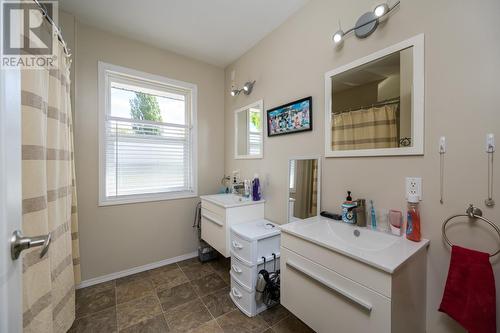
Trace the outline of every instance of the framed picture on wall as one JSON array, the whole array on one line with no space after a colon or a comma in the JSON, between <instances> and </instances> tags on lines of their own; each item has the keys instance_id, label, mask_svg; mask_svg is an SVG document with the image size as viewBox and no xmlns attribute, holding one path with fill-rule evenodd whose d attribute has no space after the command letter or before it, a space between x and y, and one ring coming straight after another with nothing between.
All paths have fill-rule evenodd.
<instances>
[{"instance_id":1,"label":"framed picture on wall","mask_svg":"<svg viewBox=\"0 0 500 333\"><path fill-rule=\"evenodd\" d=\"M268 110L267 111L267 131L269 137L286 134L288 134L312 130L312 98L311 96Z\"/></svg>"}]
</instances>

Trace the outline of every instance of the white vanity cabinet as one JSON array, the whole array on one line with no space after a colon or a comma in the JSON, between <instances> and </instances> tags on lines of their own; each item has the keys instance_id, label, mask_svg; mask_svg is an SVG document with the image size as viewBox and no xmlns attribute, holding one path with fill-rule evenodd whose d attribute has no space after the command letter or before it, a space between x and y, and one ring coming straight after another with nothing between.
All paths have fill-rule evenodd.
<instances>
[{"instance_id":1,"label":"white vanity cabinet","mask_svg":"<svg viewBox=\"0 0 500 333\"><path fill-rule=\"evenodd\" d=\"M201 196L201 238L213 247L220 253L226 257L230 257L230 226L242 223L264 218L264 200L258 201L254 201L231 194L218 194L212 195Z\"/></svg>"},{"instance_id":2,"label":"white vanity cabinet","mask_svg":"<svg viewBox=\"0 0 500 333\"><path fill-rule=\"evenodd\" d=\"M423 333L426 329L426 244L398 244L402 242L411 242L403 239L398 240L393 249L397 250L399 246L411 249L411 255L401 263L389 262L395 269L382 269L351 255L333 250L306 232L306 227L303 235L285 226L282 230L281 239L281 302L284 306L318 333L364 333L368 332L387 333ZM330 234L329 239L336 237Z\"/></svg>"}]
</instances>

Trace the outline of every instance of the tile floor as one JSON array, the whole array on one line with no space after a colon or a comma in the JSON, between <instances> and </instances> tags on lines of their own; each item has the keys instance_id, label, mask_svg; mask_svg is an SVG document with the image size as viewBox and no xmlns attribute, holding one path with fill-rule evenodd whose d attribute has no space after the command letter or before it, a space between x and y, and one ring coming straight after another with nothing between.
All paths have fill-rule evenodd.
<instances>
[{"instance_id":1,"label":"tile floor","mask_svg":"<svg viewBox=\"0 0 500 333\"><path fill-rule=\"evenodd\" d=\"M238 310L229 297L229 260L224 258L208 263L201 264L196 258L184 261L86 288L77 290L76 295L76 319L69 333L88 333L135 332L147 333L174 332L207 333L308 333L313 331L283 307L279 305L265 311L253 318L249 318Z\"/></svg>"}]
</instances>

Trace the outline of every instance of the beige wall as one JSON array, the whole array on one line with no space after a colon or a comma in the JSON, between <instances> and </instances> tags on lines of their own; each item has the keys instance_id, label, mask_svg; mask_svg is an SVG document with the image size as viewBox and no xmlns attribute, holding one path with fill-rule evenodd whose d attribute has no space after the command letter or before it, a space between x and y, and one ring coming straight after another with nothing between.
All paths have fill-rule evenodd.
<instances>
[{"instance_id":1,"label":"beige wall","mask_svg":"<svg viewBox=\"0 0 500 333\"><path fill-rule=\"evenodd\" d=\"M322 182L322 209L338 211L347 190L352 190L355 197L371 198L379 208L404 208L404 176L423 176L423 201L421 205L424 236L432 241L428 255L427 332L461 332L452 320L437 312L447 274L450 252L441 239L441 224L447 216L463 212L469 202L479 205L487 216L500 224L500 196L496 208L485 208L483 203L487 192L487 157L484 151L485 134L492 131L500 139L500 95L498 91L498 78L500 74L500 26L499 22L500 4L498 0L471 1L455 0L431 1L403 0L400 7L389 20L367 39L361 40L349 35L342 50L335 51L330 40L340 18L344 28L352 26L359 15L373 8L377 1L313 0L225 70L225 107L225 172L240 169L243 176L250 177L257 171L263 179L267 218L280 223L285 222L287 202L287 159L294 156L324 154L324 76L325 72L420 33L425 33L425 156L407 157L329 158L323 163ZM309 95L313 95L314 131L264 139L264 158L260 160L233 160L233 110L262 98L266 109ZM495 238L486 228L474 228L462 223L449 236L465 245L485 250L491 248ZM439 204L439 155L437 151L438 140L441 135L447 136L448 150L446 160L444 205ZM234 68L239 86L247 80L257 80L254 91L250 96L229 97L230 73ZM497 161L495 182L496 194L500 188L499 167ZM495 263L493 269L500 280L500 263ZM497 285L497 299L500 295L500 289ZM464 23L456 18L467 18Z\"/></svg>"},{"instance_id":2,"label":"beige wall","mask_svg":"<svg viewBox=\"0 0 500 333\"><path fill-rule=\"evenodd\" d=\"M224 74L223 69L206 64L87 26L76 21L76 40L75 69L76 81L75 112L75 156L79 210L79 225L82 280L88 279L174 257L195 251L197 246L197 236L192 227L195 207L198 199L185 199L103 207L98 207L98 144L97 63L101 61L197 84L198 88L198 191L200 195L215 192L218 188L223 174L224 152L224 132L216 129L224 122L224 104L222 92L224 88ZM62 23L71 21L67 19Z\"/></svg>"}]
</instances>

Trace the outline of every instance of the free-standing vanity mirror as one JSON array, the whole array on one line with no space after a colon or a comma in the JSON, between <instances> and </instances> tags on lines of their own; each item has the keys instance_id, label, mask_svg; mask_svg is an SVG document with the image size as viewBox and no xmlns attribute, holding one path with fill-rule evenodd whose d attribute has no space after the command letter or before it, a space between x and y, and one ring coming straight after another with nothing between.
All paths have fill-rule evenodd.
<instances>
[{"instance_id":1,"label":"free-standing vanity mirror","mask_svg":"<svg viewBox=\"0 0 500 333\"><path fill-rule=\"evenodd\" d=\"M414 155L423 154L424 124L424 35L419 35L355 61L325 74L325 94L326 98L325 125L325 156L330 157L398 155Z\"/></svg>"},{"instance_id":2,"label":"free-standing vanity mirror","mask_svg":"<svg viewBox=\"0 0 500 333\"><path fill-rule=\"evenodd\" d=\"M302 157L289 159L288 170L288 201L287 199L288 222L305 219L319 215L320 209L320 182L321 173L320 158L316 157Z\"/></svg>"},{"instance_id":3,"label":"free-standing vanity mirror","mask_svg":"<svg viewBox=\"0 0 500 333\"><path fill-rule=\"evenodd\" d=\"M263 101L261 100L241 108L235 111L235 159L254 159L263 157Z\"/></svg>"}]
</instances>

